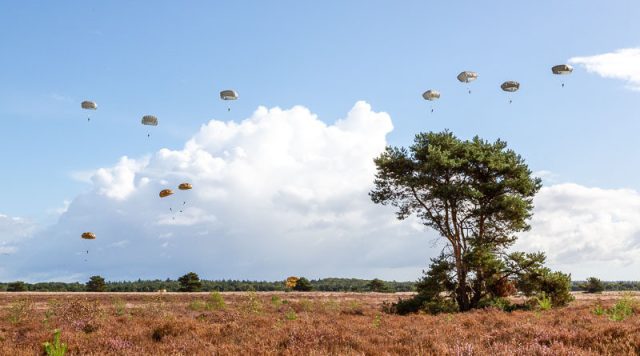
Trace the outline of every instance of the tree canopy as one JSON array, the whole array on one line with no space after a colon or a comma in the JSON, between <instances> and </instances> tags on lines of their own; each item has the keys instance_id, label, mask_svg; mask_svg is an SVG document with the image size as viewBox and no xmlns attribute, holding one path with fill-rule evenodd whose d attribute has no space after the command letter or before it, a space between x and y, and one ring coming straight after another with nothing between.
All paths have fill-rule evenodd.
<instances>
[{"instance_id":1,"label":"tree canopy","mask_svg":"<svg viewBox=\"0 0 640 356\"><path fill-rule=\"evenodd\" d=\"M448 131L438 133L430 132L417 134L413 144L408 148L389 147L374 160L377 170L374 189L369 194L374 203L394 206L399 220L415 215L425 225L437 231L445 240L445 247L440 257L433 261L434 274L422 283L449 293L461 311L479 307L483 299L500 297L508 286L524 276L533 273L537 277L530 280L540 283L540 276L549 276L541 270L545 258L543 254L507 253L517 238L517 233L529 230L528 220L532 215L534 197L541 187L541 180L533 176L523 158L508 148L506 142L499 140L492 143L476 137L467 141L460 140ZM533 288L530 292L534 295L539 289ZM440 293L431 298L440 298Z\"/></svg>"}]
</instances>

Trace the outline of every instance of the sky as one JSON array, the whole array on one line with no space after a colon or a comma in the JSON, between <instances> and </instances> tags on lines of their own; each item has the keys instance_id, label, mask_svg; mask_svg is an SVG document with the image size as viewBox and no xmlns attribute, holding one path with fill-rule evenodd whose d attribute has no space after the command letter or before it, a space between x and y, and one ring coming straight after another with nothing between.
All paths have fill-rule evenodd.
<instances>
[{"instance_id":1,"label":"sky","mask_svg":"<svg viewBox=\"0 0 640 356\"><path fill-rule=\"evenodd\" d=\"M192 269L205 278L283 279L289 275L353 277L416 280L443 243L415 219L396 221L392 209L374 205L368 196L376 169L372 161L387 145L409 146L417 132L450 130L460 138L504 139L545 183L536 199L531 231L522 234L515 249L546 252L550 266L582 279L593 275L606 280L640 280L640 169L637 137L640 127L637 104L640 99L640 3L633 0L505 1L336 1L260 1L112 1L0 2L0 280L83 281L97 273L108 279L176 278ZM191 180L195 189L160 200L158 190ZM550 66L568 62L576 68L569 77L552 76ZM464 69L479 72L479 79L467 86L455 78ZM500 83L516 79L522 86L514 95L501 92ZM218 92L230 88L240 93L237 102L221 102ZM420 97L427 88L441 91L441 99L431 104ZM139 119L148 113L158 117L158 127L142 126ZM81 100L96 100L99 109L91 112L79 109ZM99 238L90 242L78 238L83 231L94 231Z\"/></svg>"}]
</instances>

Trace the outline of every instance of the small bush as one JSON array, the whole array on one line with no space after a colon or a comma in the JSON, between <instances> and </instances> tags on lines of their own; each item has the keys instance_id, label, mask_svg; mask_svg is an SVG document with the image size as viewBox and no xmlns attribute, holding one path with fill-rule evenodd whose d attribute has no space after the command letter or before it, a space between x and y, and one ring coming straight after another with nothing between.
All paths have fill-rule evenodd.
<instances>
[{"instance_id":1,"label":"small bush","mask_svg":"<svg viewBox=\"0 0 640 356\"><path fill-rule=\"evenodd\" d=\"M60 342L60 335L61 331L57 328L54 332L54 336L53 343L47 342L43 343L44 352L49 356L64 356L67 350L67 345Z\"/></svg>"},{"instance_id":2,"label":"small bush","mask_svg":"<svg viewBox=\"0 0 640 356\"><path fill-rule=\"evenodd\" d=\"M117 316L121 316L125 314L126 310L126 304L122 299L118 298L113 301L113 302L115 309L115 310Z\"/></svg>"},{"instance_id":3,"label":"small bush","mask_svg":"<svg viewBox=\"0 0 640 356\"><path fill-rule=\"evenodd\" d=\"M255 291L251 291L247 293L248 300L245 303L245 310L251 313L259 314L262 310L262 304L258 297L256 292Z\"/></svg>"},{"instance_id":4,"label":"small bush","mask_svg":"<svg viewBox=\"0 0 640 356\"><path fill-rule=\"evenodd\" d=\"M535 304L538 309L543 311L550 310L553 306L552 298L546 295L546 293L542 292L539 296L532 298L535 303Z\"/></svg>"},{"instance_id":5,"label":"small bush","mask_svg":"<svg viewBox=\"0 0 640 356\"><path fill-rule=\"evenodd\" d=\"M288 320L295 320L297 319L297 315L294 310L290 308L290 310L289 308L285 314L285 318Z\"/></svg>"},{"instance_id":6,"label":"small bush","mask_svg":"<svg viewBox=\"0 0 640 356\"><path fill-rule=\"evenodd\" d=\"M207 305L204 301L197 299L198 300L193 300L193 301L189 303L188 307L190 310L197 311L201 311L205 310L206 307L207 309Z\"/></svg>"},{"instance_id":7,"label":"small bush","mask_svg":"<svg viewBox=\"0 0 640 356\"><path fill-rule=\"evenodd\" d=\"M632 315L633 315L633 301L628 296L624 296L621 300L617 301L614 305L608 312L610 320L616 321L620 321L624 320Z\"/></svg>"},{"instance_id":8,"label":"small bush","mask_svg":"<svg viewBox=\"0 0 640 356\"><path fill-rule=\"evenodd\" d=\"M589 277L586 282L586 283L581 286L585 291L587 293L599 293L603 292L605 288L604 284L600 279L593 277Z\"/></svg>"},{"instance_id":9,"label":"small bush","mask_svg":"<svg viewBox=\"0 0 640 356\"><path fill-rule=\"evenodd\" d=\"M10 305L8 309L9 314L8 318L11 324L17 324L24 320L30 313L32 309L32 302L28 300L18 300Z\"/></svg>"},{"instance_id":10,"label":"small bush","mask_svg":"<svg viewBox=\"0 0 640 356\"><path fill-rule=\"evenodd\" d=\"M216 291L210 294L206 305L207 310L215 310L224 309L225 307L225 303L224 299L220 293Z\"/></svg>"},{"instance_id":11,"label":"small bush","mask_svg":"<svg viewBox=\"0 0 640 356\"><path fill-rule=\"evenodd\" d=\"M283 304L281 299L279 296L275 295L271 297L271 302L273 306L277 309Z\"/></svg>"}]
</instances>

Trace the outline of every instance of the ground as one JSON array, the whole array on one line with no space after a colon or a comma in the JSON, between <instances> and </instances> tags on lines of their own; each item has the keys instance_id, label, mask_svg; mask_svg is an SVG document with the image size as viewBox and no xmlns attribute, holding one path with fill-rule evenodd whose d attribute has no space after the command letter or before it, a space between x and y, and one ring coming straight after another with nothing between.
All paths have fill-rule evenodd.
<instances>
[{"instance_id":1,"label":"ground","mask_svg":"<svg viewBox=\"0 0 640 356\"><path fill-rule=\"evenodd\" d=\"M361 293L225 293L212 297L210 293L0 293L0 355L43 355L42 343L53 340L53 329L61 329L61 342L68 344L67 354L78 355L325 355L599 355L640 355L640 292L626 297L635 301L634 314L621 321L614 321L606 314L596 316L598 307L610 308L623 297L620 293L606 293L599 295L576 294L577 299L567 307L549 311L519 311L508 313L496 310L481 310L463 314L397 316L382 312L383 303L397 300L403 294Z\"/></svg>"}]
</instances>

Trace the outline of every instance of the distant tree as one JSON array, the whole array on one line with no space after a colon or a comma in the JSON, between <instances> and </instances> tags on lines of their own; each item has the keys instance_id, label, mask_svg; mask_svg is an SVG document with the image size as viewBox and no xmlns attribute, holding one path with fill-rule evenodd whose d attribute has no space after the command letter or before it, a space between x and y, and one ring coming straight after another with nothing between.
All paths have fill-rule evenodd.
<instances>
[{"instance_id":1,"label":"distant tree","mask_svg":"<svg viewBox=\"0 0 640 356\"><path fill-rule=\"evenodd\" d=\"M308 279L304 278L306 277L302 277L298 279L294 288L292 288L296 291L310 291L313 289L311 284Z\"/></svg>"},{"instance_id":2,"label":"distant tree","mask_svg":"<svg viewBox=\"0 0 640 356\"><path fill-rule=\"evenodd\" d=\"M86 284L86 290L90 292L104 292L106 289L106 284L104 278L98 275L94 276L91 276L89 281Z\"/></svg>"},{"instance_id":3,"label":"distant tree","mask_svg":"<svg viewBox=\"0 0 640 356\"><path fill-rule=\"evenodd\" d=\"M552 273L543 267L545 257L543 253L526 254L517 252L509 252L509 248L517 241L517 233L530 229L528 221L532 215L534 197L541 187L541 180L533 176L523 158L508 148L504 141L489 142L475 136L472 140L460 140L448 131L417 134L410 148L387 147L385 152L374 160L377 168L375 187L369 194L374 203L395 206L398 219L405 219L415 215L426 226L435 230L444 238L445 246L442 256L432 260L431 269L416 286L419 295L411 307L418 305L432 305L434 310L452 310L450 302L454 302L456 310L463 311L482 307L486 302L509 292L509 285L525 278L529 295L534 296L546 289L554 289L559 306L569 298L570 279L568 275ZM420 286L435 287L440 293L428 291Z\"/></svg>"},{"instance_id":4,"label":"distant tree","mask_svg":"<svg viewBox=\"0 0 640 356\"><path fill-rule=\"evenodd\" d=\"M373 292L388 292L390 291L388 285L383 281L377 278L375 278L368 283L367 286L368 289Z\"/></svg>"},{"instance_id":5,"label":"distant tree","mask_svg":"<svg viewBox=\"0 0 640 356\"><path fill-rule=\"evenodd\" d=\"M201 290L202 284L197 274L193 272L190 272L177 279L180 284L179 292L197 292Z\"/></svg>"},{"instance_id":6,"label":"distant tree","mask_svg":"<svg viewBox=\"0 0 640 356\"><path fill-rule=\"evenodd\" d=\"M582 286L582 290L583 289L588 293L600 293L604 291L605 287L603 282L599 279L595 277L588 277L586 283L585 282Z\"/></svg>"},{"instance_id":7,"label":"distant tree","mask_svg":"<svg viewBox=\"0 0 640 356\"><path fill-rule=\"evenodd\" d=\"M22 292L27 291L27 287L25 283L22 281L16 281L8 284L7 288L7 292Z\"/></svg>"}]
</instances>

